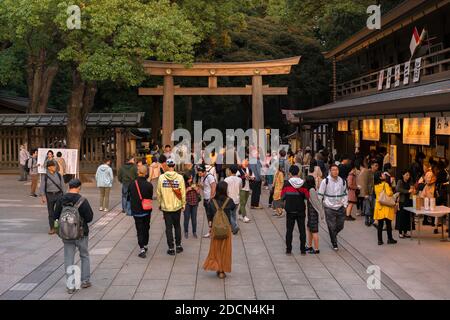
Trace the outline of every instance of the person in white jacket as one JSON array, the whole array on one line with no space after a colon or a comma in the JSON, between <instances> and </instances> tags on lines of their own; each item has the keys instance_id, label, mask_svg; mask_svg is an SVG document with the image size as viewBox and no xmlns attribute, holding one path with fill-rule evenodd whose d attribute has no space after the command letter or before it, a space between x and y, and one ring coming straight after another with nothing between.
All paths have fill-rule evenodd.
<instances>
[{"instance_id":1,"label":"person in white jacket","mask_svg":"<svg viewBox=\"0 0 450 320\"><path fill-rule=\"evenodd\" d=\"M338 251L337 238L338 233L344 228L344 223L346 215L346 210L348 203L347 187L346 183L339 175L339 167L335 164L330 165L330 173L328 177L321 182L318 193L319 199L323 204L331 242L334 250Z\"/></svg>"},{"instance_id":2,"label":"person in white jacket","mask_svg":"<svg viewBox=\"0 0 450 320\"><path fill-rule=\"evenodd\" d=\"M96 176L96 180L97 186L100 191L100 202L99 211L105 211L105 212L109 211L109 197L110 191L112 187L114 177L113 172L111 166L111 159L105 159L102 164L97 169Z\"/></svg>"}]
</instances>

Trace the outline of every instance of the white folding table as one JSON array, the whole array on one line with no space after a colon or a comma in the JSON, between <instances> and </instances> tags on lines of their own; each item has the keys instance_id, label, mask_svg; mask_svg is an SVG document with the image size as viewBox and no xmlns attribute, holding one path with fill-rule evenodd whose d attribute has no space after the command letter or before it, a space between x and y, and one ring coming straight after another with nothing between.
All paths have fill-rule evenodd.
<instances>
[{"instance_id":1,"label":"white folding table","mask_svg":"<svg viewBox=\"0 0 450 320\"><path fill-rule=\"evenodd\" d=\"M434 217L441 218L442 222L441 224L442 226L441 241L447 241L447 240L444 236L444 228L443 217L450 214L450 208L445 206L436 206L434 210L417 209L413 207L404 207L404 210L406 210L418 216L418 243L420 244L421 225L420 221L420 217L429 216ZM414 216L412 216L410 220L411 220L411 236L412 234L412 228Z\"/></svg>"}]
</instances>

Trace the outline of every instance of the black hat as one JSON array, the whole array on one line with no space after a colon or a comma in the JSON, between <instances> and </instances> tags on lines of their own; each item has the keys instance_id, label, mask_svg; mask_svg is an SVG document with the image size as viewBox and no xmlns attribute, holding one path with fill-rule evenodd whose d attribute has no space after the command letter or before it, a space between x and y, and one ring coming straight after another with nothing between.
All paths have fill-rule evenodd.
<instances>
[{"instance_id":1,"label":"black hat","mask_svg":"<svg viewBox=\"0 0 450 320\"><path fill-rule=\"evenodd\" d=\"M76 179L71 179L68 184L70 189L79 188L82 184L80 180L75 178Z\"/></svg>"},{"instance_id":2,"label":"black hat","mask_svg":"<svg viewBox=\"0 0 450 320\"><path fill-rule=\"evenodd\" d=\"M206 172L206 166L203 164L199 165L198 164L197 171L202 172Z\"/></svg>"}]
</instances>

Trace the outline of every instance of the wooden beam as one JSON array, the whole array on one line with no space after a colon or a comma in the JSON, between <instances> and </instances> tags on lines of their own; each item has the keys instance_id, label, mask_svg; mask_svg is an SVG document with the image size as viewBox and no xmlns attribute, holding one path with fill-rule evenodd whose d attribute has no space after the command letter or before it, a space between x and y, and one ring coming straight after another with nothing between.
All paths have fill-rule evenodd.
<instances>
[{"instance_id":1,"label":"wooden beam","mask_svg":"<svg viewBox=\"0 0 450 320\"><path fill-rule=\"evenodd\" d=\"M176 87L174 89L174 95L179 96L184 95L188 96L209 95L221 96L238 95L252 95L252 86L247 86L245 87L221 87L217 88L197 87L190 88ZM264 86L262 89L263 95L288 95L288 87L272 87ZM163 88L158 87L156 88L139 88L139 95L148 96L163 96Z\"/></svg>"},{"instance_id":2,"label":"wooden beam","mask_svg":"<svg viewBox=\"0 0 450 320\"><path fill-rule=\"evenodd\" d=\"M217 77L213 76L209 77L208 78L208 87L211 88L217 88Z\"/></svg>"}]
</instances>

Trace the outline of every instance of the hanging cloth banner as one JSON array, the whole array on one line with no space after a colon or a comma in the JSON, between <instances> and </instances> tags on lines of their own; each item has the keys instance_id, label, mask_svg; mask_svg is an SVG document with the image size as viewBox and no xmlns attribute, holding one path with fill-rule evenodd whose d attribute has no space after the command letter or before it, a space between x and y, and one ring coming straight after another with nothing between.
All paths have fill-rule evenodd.
<instances>
[{"instance_id":1,"label":"hanging cloth banner","mask_svg":"<svg viewBox=\"0 0 450 320\"><path fill-rule=\"evenodd\" d=\"M415 58L414 74L413 79L413 83L419 82L420 79L421 63L422 58L420 57L416 59Z\"/></svg>"}]
</instances>

